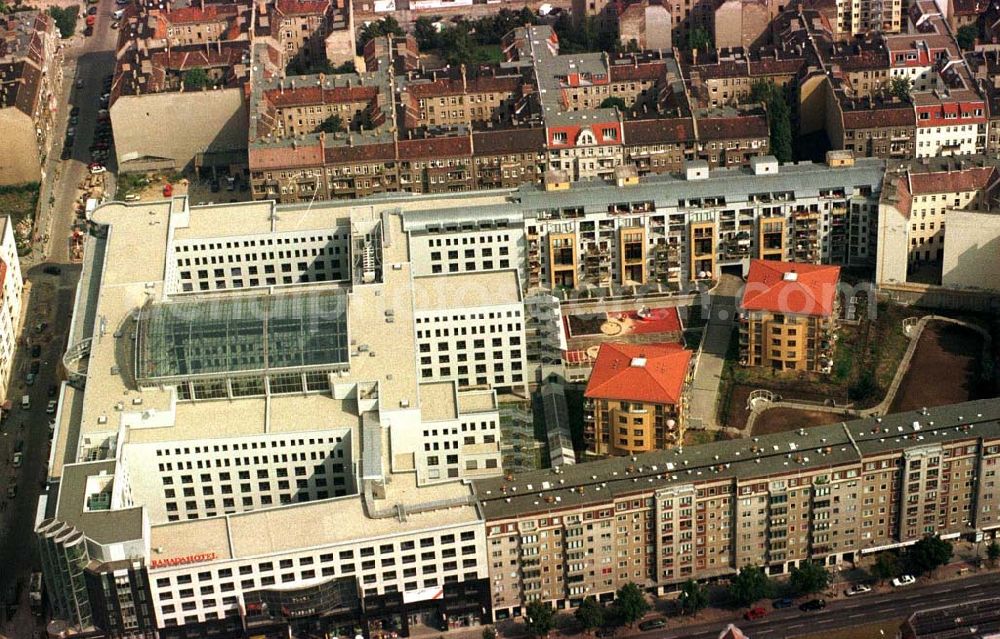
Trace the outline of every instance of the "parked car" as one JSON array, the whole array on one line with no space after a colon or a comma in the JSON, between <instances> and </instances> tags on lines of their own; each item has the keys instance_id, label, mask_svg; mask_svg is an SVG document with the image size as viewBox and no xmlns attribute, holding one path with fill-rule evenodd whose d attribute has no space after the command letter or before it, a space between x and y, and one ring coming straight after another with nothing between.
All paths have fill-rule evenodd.
<instances>
[{"instance_id":1,"label":"parked car","mask_svg":"<svg viewBox=\"0 0 1000 639\"><path fill-rule=\"evenodd\" d=\"M844 591L845 595L849 597L861 594L865 594L871 592L871 587L863 584L856 584Z\"/></svg>"},{"instance_id":2,"label":"parked car","mask_svg":"<svg viewBox=\"0 0 1000 639\"><path fill-rule=\"evenodd\" d=\"M781 609L788 608L794 605L793 599L788 597L773 600L772 605L773 609Z\"/></svg>"},{"instance_id":3,"label":"parked car","mask_svg":"<svg viewBox=\"0 0 1000 639\"><path fill-rule=\"evenodd\" d=\"M640 623L639 626L640 630L646 631L651 630L663 628L666 626L666 620L661 618L655 618L653 619L647 620Z\"/></svg>"},{"instance_id":4,"label":"parked car","mask_svg":"<svg viewBox=\"0 0 1000 639\"><path fill-rule=\"evenodd\" d=\"M70 111L70 116L73 117L79 116L80 112L80 107L78 106L73 106ZM77 82L82 82L82 80L81 80Z\"/></svg>"},{"instance_id":5,"label":"parked car","mask_svg":"<svg viewBox=\"0 0 1000 639\"><path fill-rule=\"evenodd\" d=\"M106 172L106 168L98 163L91 163L89 167L90 174L98 174Z\"/></svg>"},{"instance_id":6,"label":"parked car","mask_svg":"<svg viewBox=\"0 0 1000 639\"><path fill-rule=\"evenodd\" d=\"M56 413L57 407L58 404L56 400L49 400L46 409L46 414L52 415Z\"/></svg>"},{"instance_id":7,"label":"parked car","mask_svg":"<svg viewBox=\"0 0 1000 639\"><path fill-rule=\"evenodd\" d=\"M93 6L88 7L86 14L89 16L93 16L97 14L98 8L97 10L97 6L91 5Z\"/></svg>"},{"instance_id":8,"label":"parked car","mask_svg":"<svg viewBox=\"0 0 1000 639\"><path fill-rule=\"evenodd\" d=\"M61 153L60 158L62 160L69 160L72 156L72 152L70 147L64 147Z\"/></svg>"},{"instance_id":9,"label":"parked car","mask_svg":"<svg viewBox=\"0 0 1000 639\"><path fill-rule=\"evenodd\" d=\"M767 615L767 610L764 608L759 606L749 609L744 615L744 619L750 621L754 620L759 619Z\"/></svg>"},{"instance_id":10,"label":"parked car","mask_svg":"<svg viewBox=\"0 0 1000 639\"><path fill-rule=\"evenodd\" d=\"M35 382L36 378L36 374L28 372L25 377L25 384L28 386L32 386Z\"/></svg>"},{"instance_id":11,"label":"parked car","mask_svg":"<svg viewBox=\"0 0 1000 639\"><path fill-rule=\"evenodd\" d=\"M823 609L826 605L825 600L821 599L814 599L801 604L799 607L800 610L805 612L812 611L817 611Z\"/></svg>"},{"instance_id":12,"label":"parked car","mask_svg":"<svg viewBox=\"0 0 1000 639\"><path fill-rule=\"evenodd\" d=\"M53 398L58 394L59 388L56 384L50 384L47 393L48 397Z\"/></svg>"},{"instance_id":13,"label":"parked car","mask_svg":"<svg viewBox=\"0 0 1000 639\"><path fill-rule=\"evenodd\" d=\"M77 80L75 86L79 89L84 87L84 81L82 78L78 79ZM78 110L78 106L73 108ZM72 110L71 113L72 115Z\"/></svg>"},{"instance_id":14,"label":"parked car","mask_svg":"<svg viewBox=\"0 0 1000 639\"><path fill-rule=\"evenodd\" d=\"M23 458L23 453L18 452L13 455L12 464L13 468L18 468L21 466Z\"/></svg>"},{"instance_id":15,"label":"parked car","mask_svg":"<svg viewBox=\"0 0 1000 639\"><path fill-rule=\"evenodd\" d=\"M114 29L118 29L120 24L118 21L114 21L113 23L112 21L111 28Z\"/></svg>"},{"instance_id":16,"label":"parked car","mask_svg":"<svg viewBox=\"0 0 1000 639\"><path fill-rule=\"evenodd\" d=\"M892 579L892 585L895 587L902 587L914 584L917 580L911 575L908 574Z\"/></svg>"},{"instance_id":17,"label":"parked car","mask_svg":"<svg viewBox=\"0 0 1000 639\"><path fill-rule=\"evenodd\" d=\"M79 120L78 116L71 116L69 120L69 124L74 127L78 124Z\"/></svg>"},{"instance_id":18,"label":"parked car","mask_svg":"<svg viewBox=\"0 0 1000 639\"><path fill-rule=\"evenodd\" d=\"M93 35L93 27L89 25L85 28L84 33L84 37L89 37Z\"/></svg>"},{"instance_id":19,"label":"parked car","mask_svg":"<svg viewBox=\"0 0 1000 639\"><path fill-rule=\"evenodd\" d=\"M56 276L61 274L61 267L50 265L43 268L43 273L50 275L56 275Z\"/></svg>"},{"instance_id":20,"label":"parked car","mask_svg":"<svg viewBox=\"0 0 1000 639\"><path fill-rule=\"evenodd\" d=\"M32 358L36 358L40 357L41 353L41 347L38 343L31 346L30 354Z\"/></svg>"},{"instance_id":21,"label":"parked car","mask_svg":"<svg viewBox=\"0 0 1000 639\"><path fill-rule=\"evenodd\" d=\"M37 360L33 360L29 366L29 372L36 375L39 373L40 367L40 362Z\"/></svg>"},{"instance_id":22,"label":"parked car","mask_svg":"<svg viewBox=\"0 0 1000 639\"><path fill-rule=\"evenodd\" d=\"M17 494L17 484L13 484L8 487L7 492L7 497L11 499L15 498Z\"/></svg>"}]
</instances>

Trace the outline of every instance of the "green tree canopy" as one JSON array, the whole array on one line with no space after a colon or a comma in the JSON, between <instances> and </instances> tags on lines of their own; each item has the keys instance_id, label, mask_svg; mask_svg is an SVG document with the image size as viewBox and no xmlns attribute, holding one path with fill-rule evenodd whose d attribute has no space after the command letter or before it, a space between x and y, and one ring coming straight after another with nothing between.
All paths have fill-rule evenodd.
<instances>
[{"instance_id":1,"label":"green tree canopy","mask_svg":"<svg viewBox=\"0 0 1000 639\"><path fill-rule=\"evenodd\" d=\"M876 556L875 563L870 571L873 577L880 581L886 581L896 576L899 572L899 568L897 556L891 552L883 552Z\"/></svg>"},{"instance_id":2,"label":"green tree canopy","mask_svg":"<svg viewBox=\"0 0 1000 639\"><path fill-rule=\"evenodd\" d=\"M711 35L705 27L697 27L692 29L688 38L688 50L695 50L707 51L714 48L714 46Z\"/></svg>"},{"instance_id":3,"label":"green tree canopy","mask_svg":"<svg viewBox=\"0 0 1000 639\"><path fill-rule=\"evenodd\" d=\"M616 593L614 604L615 610L621 622L630 626L640 619L649 611L650 607L643 592L639 586L631 581L620 588Z\"/></svg>"},{"instance_id":4,"label":"green tree canopy","mask_svg":"<svg viewBox=\"0 0 1000 639\"><path fill-rule=\"evenodd\" d=\"M956 37L959 46L964 50L971 50L975 47L975 42L979 35L979 27L975 24L971 24L960 27L957 32Z\"/></svg>"},{"instance_id":5,"label":"green tree canopy","mask_svg":"<svg viewBox=\"0 0 1000 639\"><path fill-rule=\"evenodd\" d=\"M991 564L995 564L1000 557L1000 544L995 539L986 547L987 557Z\"/></svg>"},{"instance_id":6,"label":"green tree canopy","mask_svg":"<svg viewBox=\"0 0 1000 639\"><path fill-rule=\"evenodd\" d=\"M604 624L605 610L593 597L586 597L575 611L574 615L584 632L591 632Z\"/></svg>"},{"instance_id":7,"label":"green tree canopy","mask_svg":"<svg viewBox=\"0 0 1000 639\"><path fill-rule=\"evenodd\" d=\"M771 81L758 81L751 87L751 101L763 103L766 107L770 136L770 148L771 152L781 163L793 161L793 135L791 121L791 111L784 91Z\"/></svg>"},{"instance_id":8,"label":"green tree canopy","mask_svg":"<svg viewBox=\"0 0 1000 639\"><path fill-rule=\"evenodd\" d=\"M682 585L679 600L682 613L693 615L697 613L708 606L708 592L706 588L691 578Z\"/></svg>"},{"instance_id":9,"label":"green tree canopy","mask_svg":"<svg viewBox=\"0 0 1000 639\"><path fill-rule=\"evenodd\" d=\"M434 22L440 19L438 16L432 17L423 16L418 18L414 24L414 36L420 49L423 50L436 49L438 46L438 32Z\"/></svg>"},{"instance_id":10,"label":"green tree canopy","mask_svg":"<svg viewBox=\"0 0 1000 639\"><path fill-rule=\"evenodd\" d=\"M804 561L797 567L792 569L790 576L790 583L794 591L799 594L812 594L823 590L830 584L831 576L827 569L820 563L812 561Z\"/></svg>"},{"instance_id":11,"label":"green tree canopy","mask_svg":"<svg viewBox=\"0 0 1000 639\"><path fill-rule=\"evenodd\" d=\"M768 595L770 588L770 581L761 567L750 565L742 567L738 574L731 580L728 591L731 599L737 606L746 606Z\"/></svg>"},{"instance_id":12,"label":"green tree canopy","mask_svg":"<svg viewBox=\"0 0 1000 639\"><path fill-rule=\"evenodd\" d=\"M603 100L600 105L600 108L617 108L623 112L627 111L627 104L623 98L615 96L611 96Z\"/></svg>"},{"instance_id":13,"label":"green tree canopy","mask_svg":"<svg viewBox=\"0 0 1000 639\"><path fill-rule=\"evenodd\" d=\"M362 27L360 33L361 35L360 40L362 47L370 40L374 38L385 36L403 36L404 32L397 20L392 16L387 16L381 20L370 22Z\"/></svg>"},{"instance_id":14,"label":"green tree canopy","mask_svg":"<svg viewBox=\"0 0 1000 639\"><path fill-rule=\"evenodd\" d=\"M907 549L907 560L914 572L919 573L930 572L947 563L953 555L953 548L951 543L936 536L928 535Z\"/></svg>"},{"instance_id":15,"label":"green tree canopy","mask_svg":"<svg viewBox=\"0 0 1000 639\"><path fill-rule=\"evenodd\" d=\"M206 71L201 68L194 68L187 71L183 76L185 87L190 90L200 89L210 85L212 82Z\"/></svg>"},{"instance_id":16,"label":"green tree canopy","mask_svg":"<svg viewBox=\"0 0 1000 639\"><path fill-rule=\"evenodd\" d=\"M493 626L485 626L482 631L482 639L497 639L498 635L497 632Z\"/></svg>"},{"instance_id":17,"label":"green tree canopy","mask_svg":"<svg viewBox=\"0 0 1000 639\"><path fill-rule=\"evenodd\" d=\"M337 133L345 131L345 128L343 120L341 116L337 114L333 114L323 121L316 130L327 133Z\"/></svg>"},{"instance_id":18,"label":"green tree canopy","mask_svg":"<svg viewBox=\"0 0 1000 639\"><path fill-rule=\"evenodd\" d=\"M76 25L79 13L79 5L73 5L63 8L55 6L51 7L47 10L48 14L52 17L60 33L61 37L65 39L72 37L75 33ZM8 7L12 10L13 7Z\"/></svg>"},{"instance_id":19,"label":"green tree canopy","mask_svg":"<svg viewBox=\"0 0 1000 639\"><path fill-rule=\"evenodd\" d=\"M553 628L554 622L554 610L546 603L538 601L532 601L526 606L525 623L525 627L529 636L535 638L546 637Z\"/></svg>"},{"instance_id":20,"label":"green tree canopy","mask_svg":"<svg viewBox=\"0 0 1000 639\"><path fill-rule=\"evenodd\" d=\"M910 79L906 77L895 77L890 80L889 90L889 94L901 100L905 101L909 100L911 85Z\"/></svg>"}]
</instances>

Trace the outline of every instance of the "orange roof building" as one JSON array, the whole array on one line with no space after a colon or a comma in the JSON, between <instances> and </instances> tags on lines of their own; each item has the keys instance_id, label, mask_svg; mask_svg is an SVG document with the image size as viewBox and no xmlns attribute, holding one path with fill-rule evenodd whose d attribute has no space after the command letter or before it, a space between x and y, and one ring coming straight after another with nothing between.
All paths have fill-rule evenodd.
<instances>
[{"instance_id":1,"label":"orange roof building","mask_svg":"<svg viewBox=\"0 0 1000 639\"><path fill-rule=\"evenodd\" d=\"M744 366L765 366L780 371L804 371L829 373L832 365L833 335L837 328L839 267L835 266L760 260L755 260L751 263L741 303L740 328L740 360Z\"/></svg>"},{"instance_id":2,"label":"orange roof building","mask_svg":"<svg viewBox=\"0 0 1000 639\"><path fill-rule=\"evenodd\" d=\"M683 433L683 387L688 375L692 353L678 344L619 344L605 343L600 347L585 394L587 408L585 430L589 452L600 455L625 455L672 447L679 442Z\"/></svg>"}]
</instances>

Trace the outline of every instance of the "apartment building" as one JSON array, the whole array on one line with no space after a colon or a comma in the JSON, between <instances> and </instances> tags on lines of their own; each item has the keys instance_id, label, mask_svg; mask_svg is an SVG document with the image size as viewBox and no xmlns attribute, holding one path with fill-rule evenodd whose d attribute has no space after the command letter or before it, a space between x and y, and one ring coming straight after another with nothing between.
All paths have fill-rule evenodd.
<instances>
[{"instance_id":1,"label":"apartment building","mask_svg":"<svg viewBox=\"0 0 1000 639\"><path fill-rule=\"evenodd\" d=\"M706 158L713 166L738 166L768 151L766 119L761 111L692 112L677 63L662 52L614 55L590 54L559 55L557 38L549 26L515 29L504 41L505 60L502 64L425 70L412 61L416 45L411 38L377 39L366 43L366 71L357 74L315 75L283 80L262 70L251 84L249 156L254 197L289 202L356 197L388 192L445 193L541 182L545 174L553 170L572 182L588 178L612 180L617 167L634 165L641 174L681 169L684 159ZM622 97L628 106L625 112L600 106L610 96ZM318 130L333 115L340 117L341 130L328 133Z\"/></svg>"},{"instance_id":2,"label":"apartment building","mask_svg":"<svg viewBox=\"0 0 1000 639\"><path fill-rule=\"evenodd\" d=\"M474 482L474 489L484 511L494 617L499 619L521 614L530 601L543 601L561 609L574 606L588 596L610 601L616 589L629 582L660 592L676 591L686 579L708 579L730 575L748 563L763 566L770 575L783 574L806 559L832 565L874 552L912 544L928 533L948 538L996 535L997 494L994 485L1000 447L1000 430L996 425L1000 402L988 400L855 421L754 438L607 459L586 464Z\"/></svg>"},{"instance_id":3,"label":"apartment building","mask_svg":"<svg viewBox=\"0 0 1000 639\"><path fill-rule=\"evenodd\" d=\"M948 250L946 224L951 213L964 211L988 213L996 208L995 188L999 177L994 161L978 155L958 158L930 158L910 162L886 173L880 213L878 281L906 282L912 276L921 272L925 278L930 274L935 280L941 280L943 263ZM949 279L969 282L969 277L979 266L964 259L957 264L958 257L969 244L966 239L953 246ZM985 230L977 239L988 242L993 237Z\"/></svg>"},{"instance_id":4,"label":"apartment building","mask_svg":"<svg viewBox=\"0 0 1000 639\"><path fill-rule=\"evenodd\" d=\"M42 181L44 161L51 144L56 103L62 80L61 54L59 50L59 33L53 20L42 11L23 11L0 16L0 128L4 133L4 152L0 158L0 186Z\"/></svg>"},{"instance_id":5,"label":"apartment building","mask_svg":"<svg viewBox=\"0 0 1000 639\"><path fill-rule=\"evenodd\" d=\"M605 343L600 346L585 392L584 434L589 452L598 455L625 455L669 448L677 445L683 438L685 409L684 386L688 378L692 353L678 344L629 344Z\"/></svg>"},{"instance_id":6,"label":"apartment building","mask_svg":"<svg viewBox=\"0 0 1000 639\"><path fill-rule=\"evenodd\" d=\"M284 633L318 627L340 634L344 628L391 629L406 636L415 627L481 623L489 607L483 521L465 480L503 473L496 378L510 385L523 357L514 353L523 339L519 283L512 269L413 277L402 210L437 210L449 202L431 198L390 201L379 211L332 205L279 209L269 202L191 208L185 197L141 206L110 204L96 210L83 269L92 285L74 310L72 343L64 360L71 380L61 388L49 470L59 498L49 501L37 534L53 608L59 619L119 636L136 633L166 637ZM488 383L474 390L438 369L426 380L418 365L420 345L446 325L450 357L473 366L489 357ZM461 202L472 209L503 203L502 195L474 194ZM492 325L489 347L477 350L478 330ZM461 332L475 326L477 333L463 346Z\"/></svg>"},{"instance_id":7,"label":"apartment building","mask_svg":"<svg viewBox=\"0 0 1000 639\"><path fill-rule=\"evenodd\" d=\"M0 394L6 397L13 372L13 365L17 344L22 298L23 284L12 220L8 215L0 219L0 283L0 338Z\"/></svg>"},{"instance_id":8,"label":"apartment building","mask_svg":"<svg viewBox=\"0 0 1000 639\"><path fill-rule=\"evenodd\" d=\"M799 264L774 260L752 260L750 266L740 306L740 360L743 365L768 367L778 371L801 370L827 373L831 371L839 308L839 266Z\"/></svg>"}]
</instances>

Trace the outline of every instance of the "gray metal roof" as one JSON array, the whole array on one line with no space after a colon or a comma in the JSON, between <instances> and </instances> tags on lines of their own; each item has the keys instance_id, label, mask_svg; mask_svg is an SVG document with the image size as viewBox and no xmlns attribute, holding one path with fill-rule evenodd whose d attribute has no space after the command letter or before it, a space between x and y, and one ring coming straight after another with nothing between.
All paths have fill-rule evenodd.
<instances>
[{"instance_id":1,"label":"gray metal roof","mask_svg":"<svg viewBox=\"0 0 1000 639\"><path fill-rule=\"evenodd\" d=\"M115 475L117 463L113 460L68 465L64 468L59 487L58 508L55 515L56 519L78 529L88 538L99 544L106 544L141 539L143 534L142 508L138 507L119 510L85 511L85 505L87 478L103 473L111 477Z\"/></svg>"},{"instance_id":2,"label":"gray metal roof","mask_svg":"<svg viewBox=\"0 0 1000 639\"><path fill-rule=\"evenodd\" d=\"M802 163L781 165L776 174L754 175L748 167L711 170L708 179L692 180L670 174L651 175L641 178L637 186L619 187L614 184L598 180L573 183L568 191L548 192L535 185L524 185L517 191L522 203L521 208L530 217L532 211L578 207L582 206L586 212L606 212L609 205L624 202L652 201L659 207L677 206L678 200L700 199L724 196L727 202L746 202L751 194L762 193L793 192L796 198L816 197L823 188L866 186L876 192L880 187L885 164L882 160L865 158L857 160L853 167L832 168L825 164Z\"/></svg>"},{"instance_id":3,"label":"gray metal roof","mask_svg":"<svg viewBox=\"0 0 1000 639\"><path fill-rule=\"evenodd\" d=\"M617 497L678 485L728 479L747 481L783 475L793 472L813 472L827 468L860 464L863 456L931 443L978 438L1000 439L1000 398L933 408L927 414L911 411L885 416L881 421L871 418L748 439L733 440L562 467L559 471L548 470L519 474L511 482L502 477L474 481L474 491L488 520L547 513L591 504L606 503Z\"/></svg>"}]
</instances>

